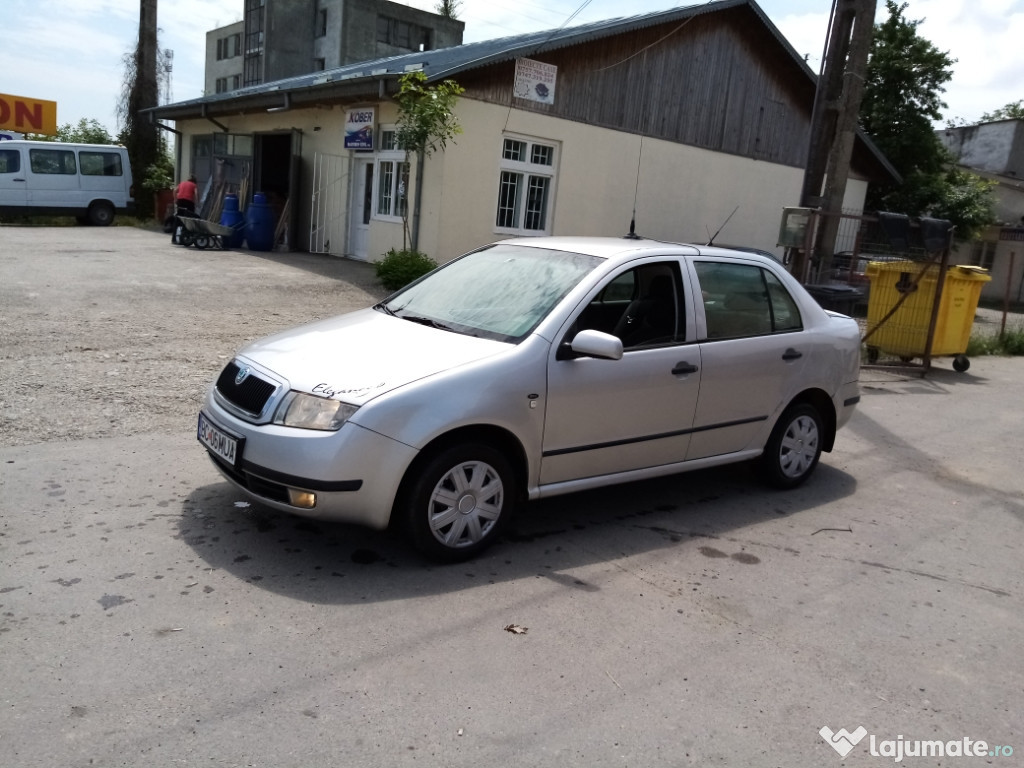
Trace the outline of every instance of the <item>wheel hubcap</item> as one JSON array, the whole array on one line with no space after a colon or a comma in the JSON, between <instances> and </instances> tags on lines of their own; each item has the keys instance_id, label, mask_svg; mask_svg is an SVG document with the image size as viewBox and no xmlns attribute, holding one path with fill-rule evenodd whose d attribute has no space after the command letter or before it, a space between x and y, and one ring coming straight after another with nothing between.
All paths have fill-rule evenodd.
<instances>
[{"instance_id":1,"label":"wheel hubcap","mask_svg":"<svg viewBox=\"0 0 1024 768\"><path fill-rule=\"evenodd\" d=\"M429 524L432 533L437 540L446 546L456 548L471 546L483 540L491 530L500 516L503 506L504 491L500 476L494 468L484 462L468 461L454 467L442 476L431 494L429 508Z\"/></svg>"},{"instance_id":2,"label":"wheel hubcap","mask_svg":"<svg viewBox=\"0 0 1024 768\"><path fill-rule=\"evenodd\" d=\"M786 431L781 443L780 466L784 475L791 478L798 478L809 470L818 453L819 436L816 422L808 416L800 416L791 423Z\"/></svg>"}]
</instances>

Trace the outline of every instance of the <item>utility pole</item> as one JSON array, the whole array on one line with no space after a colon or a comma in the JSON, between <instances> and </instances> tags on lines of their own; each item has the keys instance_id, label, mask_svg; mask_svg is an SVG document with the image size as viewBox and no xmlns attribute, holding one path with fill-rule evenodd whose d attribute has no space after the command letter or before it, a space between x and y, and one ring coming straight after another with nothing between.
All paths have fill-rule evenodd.
<instances>
[{"instance_id":1,"label":"utility pole","mask_svg":"<svg viewBox=\"0 0 1024 768\"><path fill-rule=\"evenodd\" d=\"M812 252L799 254L792 271L799 277L803 276L808 258L813 256L820 274L827 274L834 251L849 172L873 31L876 0L834 0L827 48L818 82L812 117L811 135L801 200L801 206L820 210L822 215L815 236Z\"/></svg>"}]
</instances>

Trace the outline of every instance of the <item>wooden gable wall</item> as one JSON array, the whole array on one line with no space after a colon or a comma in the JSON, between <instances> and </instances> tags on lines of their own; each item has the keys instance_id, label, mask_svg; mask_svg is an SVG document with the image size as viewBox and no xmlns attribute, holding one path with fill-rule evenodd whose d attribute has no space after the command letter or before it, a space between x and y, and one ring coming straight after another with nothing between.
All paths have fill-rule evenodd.
<instances>
[{"instance_id":1,"label":"wooden gable wall","mask_svg":"<svg viewBox=\"0 0 1024 768\"><path fill-rule=\"evenodd\" d=\"M555 103L551 106L515 98L514 108L549 114L556 117L649 136L712 150L798 167L805 163L814 90L810 79L750 8L742 7L693 17L688 21L660 25L549 52L531 58L558 66ZM511 103L515 62L507 62L462 74L457 79L466 90L465 97L503 104Z\"/></svg>"}]
</instances>

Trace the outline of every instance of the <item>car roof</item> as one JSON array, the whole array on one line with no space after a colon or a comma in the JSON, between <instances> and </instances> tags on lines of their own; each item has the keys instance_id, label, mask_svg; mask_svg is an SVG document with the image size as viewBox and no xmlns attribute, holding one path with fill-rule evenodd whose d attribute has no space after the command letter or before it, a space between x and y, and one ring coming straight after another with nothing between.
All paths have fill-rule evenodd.
<instances>
[{"instance_id":1,"label":"car roof","mask_svg":"<svg viewBox=\"0 0 1024 768\"><path fill-rule=\"evenodd\" d=\"M647 255L665 255L670 254L696 256L705 255L726 258L736 258L762 260L777 264L775 259L749 251L743 252L722 247L679 243L636 237L553 236L554 237L539 237L517 238L501 241L505 244L586 254L613 261L624 261Z\"/></svg>"}]
</instances>

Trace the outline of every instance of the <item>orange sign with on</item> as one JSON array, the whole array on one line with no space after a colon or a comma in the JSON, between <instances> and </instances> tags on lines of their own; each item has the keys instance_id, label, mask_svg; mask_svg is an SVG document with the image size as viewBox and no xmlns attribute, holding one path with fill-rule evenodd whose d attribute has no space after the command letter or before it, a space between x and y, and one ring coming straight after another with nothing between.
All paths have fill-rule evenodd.
<instances>
[{"instance_id":1,"label":"orange sign with on","mask_svg":"<svg viewBox=\"0 0 1024 768\"><path fill-rule=\"evenodd\" d=\"M0 93L0 130L10 130L25 133L34 133L50 135L57 135L57 106L56 102L9 95Z\"/></svg>"}]
</instances>

